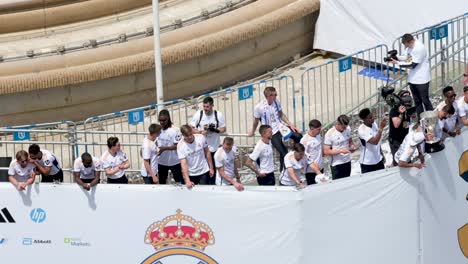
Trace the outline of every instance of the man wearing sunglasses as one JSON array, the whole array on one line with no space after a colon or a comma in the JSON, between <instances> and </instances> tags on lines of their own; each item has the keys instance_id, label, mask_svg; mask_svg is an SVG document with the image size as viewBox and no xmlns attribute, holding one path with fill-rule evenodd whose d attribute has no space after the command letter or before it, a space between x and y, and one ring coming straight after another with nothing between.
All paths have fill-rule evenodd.
<instances>
[{"instance_id":1,"label":"man wearing sunglasses","mask_svg":"<svg viewBox=\"0 0 468 264\"><path fill-rule=\"evenodd\" d=\"M438 105L437 108L438 111L441 111L444 106L449 105L453 105L455 113L443 121L442 134L442 139L449 137L454 137L461 133L461 129L459 117L459 111L457 103L455 102L456 94L452 86L448 86L443 89L443 93L445 100Z\"/></svg>"}]
</instances>

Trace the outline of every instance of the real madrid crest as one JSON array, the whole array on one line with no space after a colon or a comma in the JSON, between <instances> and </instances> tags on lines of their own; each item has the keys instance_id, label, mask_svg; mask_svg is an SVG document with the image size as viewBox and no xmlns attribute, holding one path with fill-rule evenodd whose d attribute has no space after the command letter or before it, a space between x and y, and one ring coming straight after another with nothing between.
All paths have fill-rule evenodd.
<instances>
[{"instance_id":1,"label":"real madrid crest","mask_svg":"<svg viewBox=\"0 0 468 264\"><path fill-rule=\"evenodd\" d=\"M214 245L215 241L213 233L209 226L202 222L197 221L189 216L181 214L182 212L179 208L176 214L167 217L160 221L157 221L147 228L144 240L145 244L151 244L157 252L144 260L141 264L172 264L179 263L187 264L191 263L196 264L217 264L218 262L204 253L205 248L210 245Z\"/></svg>"}]
</instances>

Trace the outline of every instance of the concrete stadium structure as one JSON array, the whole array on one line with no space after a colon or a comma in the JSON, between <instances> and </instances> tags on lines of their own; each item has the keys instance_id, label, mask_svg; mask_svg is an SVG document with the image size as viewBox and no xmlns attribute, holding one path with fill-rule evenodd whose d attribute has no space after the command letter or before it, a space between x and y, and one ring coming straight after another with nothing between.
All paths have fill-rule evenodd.
<instances>
[{"instance_id":1,"label":"concrete stadium structure","mask_svg":"<svg viewBox=\"0 0 468 264\"><path fill-rule=\"evenodd\" d=\"M153 50L153 37L147 37L122 41L116 44L93 47L92 43L79 51L62 53L58 50L54 56L36 56L36 51L25 50L27 59L0 62L0 126L37 123L61 120L82 120L90 116L156 103ZM288 62L297 54L304 54L312 50L315 23L318 16L319 0L276 0L258 0L225 14L161 34L164 81L164 99L168 100L193 96L255 76ZM0 37L4 42L29 37L31 43L43 32L48 38L61 31L73 31L83 23L91 32L103 17L144 10L151 9L151 1L116 0L70 1L64 0L32 1L0 3Z\"/></svg>"}]
</instances>

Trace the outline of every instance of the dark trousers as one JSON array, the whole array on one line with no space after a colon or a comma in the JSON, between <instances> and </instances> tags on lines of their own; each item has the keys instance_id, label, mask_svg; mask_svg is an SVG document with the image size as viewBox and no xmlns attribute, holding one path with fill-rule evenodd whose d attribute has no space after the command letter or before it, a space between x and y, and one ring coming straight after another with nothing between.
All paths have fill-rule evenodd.
<instances>
[{"instance_id":1,"label":"dark trousers","mask_svg":"<svg viewBox=\"0 0 468 264\"><path fill-rule=\"evenodd\" d=\"M200 175L190 176L189 177L190 181L194 183L196 185L200 184L201 185L208 185L208 178L210 177L209 175L209 171L205 173Z\"/></svg>"},{"instance_id":2,"label":"dark trousers","mask_svg":"<svg viewBox=\"0 0 468 264\"><path fill-rule=\"evenodd\" d=\"M149 177L142 177L143 179L145 184L154 184L154 182L151 176L147 176Z\"/></svg>"},{"instance_id":3,"label":"dark trousers","mask_svg":"<svg viewBox=\"0 0 468 264\"><path fill-rule=\"evenodd\" d=\"M116 179L107 178L108 185L109 184L128 184L128 179L125 174L121 177Z\"/></svg>"},{"instance_id":4,"label":"dark trousers","mask_svg":"<svg viewBox=\"0 0 468 264\"><path fill-rule=\"evenodd\" d=\"M433 107L430 101L429 96L429 86L430 82L423 84L411 84L410 82L410 88L417 111L418 117L419 117L422 112L427 111L433 110Z\"/></svg>"},{"instance_id":5,"label":"dark trousers","mask_svg":"<svg viewBox=\"0 0 468 264\"><path fill-rule=\"evenodd\" d=\"M211 152L212 163L214 172L214 176L213 177L209 177L208 181L208 185L216 185L216 170L217 172L214 159L214 156L216 152Z\"/></svg>"},{"instance_id":6,"label":"dark trousers","mask_svg":"<svg viewBox=\"0 0 468 264\"><path fill-rule=\"evenodd\" d=\"M42 174L42 177L41 182L52 182L56 181L63 182L63 172L61 168L55 175L46 175Z\"/></svg>"},{"instance_id":7,"label":"dark trousers","mask_svg":"<svg viewBox=\"0 0 468 264\"><path fill-rule=\"evenodd\" d=\"M382 159L379 163L371 165L360 164L362 174L370 172L384 169L385 167L383 160Z\"/></svg>"},{"instance_id":8,"label":"dark trousers","mask_svg":"<svg viewBox=\"0 0 468 264\"><path fill-rule=\"evenodd\" d=\"M389 138L389 144L392 155L392 162L393 166L397 166L398 165L395 160L395 155L399 148L401 144L402 143L397 141Z\"/></svg>"},{"instance_id":9,"label":"dark trousers","mask_svg":"<svg viewBox=\"0 0 468 264\"><path fill-rule=\"evenodd\" d=\"M278 132L274 134L271 140L271 142L274 148L279 152L280 156L280 171L283 171L284 167L284 158L288 151L286 147L283 142L281 133L278 130Z\"/></svg>"},{"instance_id":10,"label":"dark trousers","mask_svg":"<svg viewBox=\"0 0 468 264\"><path fill-rule=\"evenodd\" d=\"M80 180L84 183L90 183L95 179L82 179ZM98 179L98 184L100 182Z\"/></svg>"},{"instance_id":11,"label":"dark trousers","mask_svg":"<svg viewBox=\"0 0 468 264\"><path fill-rule=\"evenodd\" d=\"M306 178L307 184L308 185L316 184L315 177L318 175L314 172L310 172L305 174ZM325 172L324 171L324 169L321 169L321 173Z\"/></svg>"},{"instance_id":12,"label":"dark trousers","mask_svg":"<svg viewBox=\"0 0 468 264\"><path fill-rule=\"evenodd\" d=\"M331 167L332 174L332 178L333 180L349 177L351 173L351 162L346 162L348 163L341 164L334 166Z\"/></svg>"},{"instance_id":13,"label":"dark trousers","mask_svg":"<svg viewBox=\"0 0 468 264\"><path fill-rule=\"evenodd\" d=\"M268 174L264 177L258 177L257 175L257 179L258 185L267 185L274 186L275 184L275 179L274 172Z\"/></svg>"},{"instance_id":14,"label":"dark trousers","mask_svg":"<svg viewBox=\"0 0 468 264\"><path fill-rule=\"evenodd\" d=\"M166 184L169 170L171 171L175 182L184 184L185 183L183 179L181 166L180 163L173 166L167 166L158 164L158 171L159 183L162 184Z\"/></svg>"}]
</instances>

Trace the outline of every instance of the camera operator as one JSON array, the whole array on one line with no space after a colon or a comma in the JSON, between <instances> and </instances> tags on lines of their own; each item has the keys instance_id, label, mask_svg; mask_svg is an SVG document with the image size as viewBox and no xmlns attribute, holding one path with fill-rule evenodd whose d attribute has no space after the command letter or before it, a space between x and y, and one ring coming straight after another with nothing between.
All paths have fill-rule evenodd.
<instances>
[{"instance_id":1,"label":"camera operator","mask_svg":"<svg viewBox=\"0 0 468 264\"><path fill-rule=\"evenodd\" d=\"M418 118L421 112L433 110L433 107L429 99L429 87L431 76L430 67L428 57L428 53L423 43L415 38L410 34L404 34L402 37L402 42L406 49L403 56L397 56L398 60L392 58L391 63L397 64L401 67L409 69L408 74L408 82L415 102Z\"/></svg>"},{"instance_id":2,"label":"camera operator","mask_svg":"<svg viewBox=\"0 0 468 264\"><path fill-rule=\"evenodd\" d=\"M391 151L393 158L393 165L396 166L395 155L403 141L405 137L409 131L410 115L407 110L411 105L411 100L412 101L410 93L406 89L399 92L398 96L403 99L404 104L401 104L397 107L392 107L389 113L390 122L389 123L389 143Z\"/></svg>"},{"instance_id":3,"label":"camera operator","mask_svg":"<svg viewBox=\"0 0 468 264\"><path fill-rule=\"evenodd\" d=\"M202 134L205 136L208 148L211 153L212 160L214 160L214 155L220 145L220 133L225 133L226 131L225 119L222 113L213 109L214 107L214 101L212 97L206 97L203 101L203 109L195 113L190 124L192 128L192 133L197 134ZM207 184L211 185L215 185L216 181L216 177L210 177Z\"/></svg>"}]
</instances>

